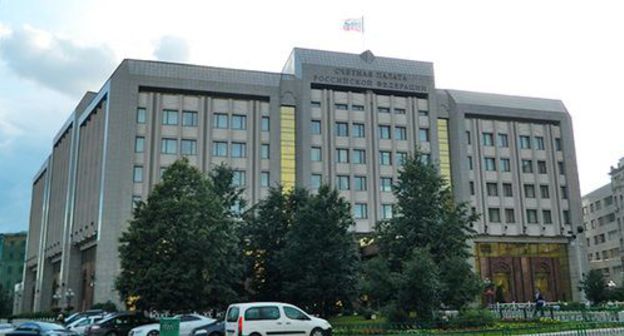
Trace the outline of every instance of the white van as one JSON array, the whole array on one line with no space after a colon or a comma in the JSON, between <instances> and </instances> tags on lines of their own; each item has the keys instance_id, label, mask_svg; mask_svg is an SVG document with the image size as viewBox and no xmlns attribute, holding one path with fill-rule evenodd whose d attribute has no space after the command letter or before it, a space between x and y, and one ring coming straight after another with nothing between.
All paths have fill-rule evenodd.
<instances>
[{"instance_id":1,"label":"white van","mask_svg":"<svg viewBox=\"0 0 624 336\"><path fill-rule=\"evenodd\" d=\"M225 336L270 336L291 335L314 336L331 336L332 327L328 321L311 316L299 308L289 304L274 302L255 302L251 303L243 303L233 304L228 307L225 320Z\"/></svg>"}]
</instances>

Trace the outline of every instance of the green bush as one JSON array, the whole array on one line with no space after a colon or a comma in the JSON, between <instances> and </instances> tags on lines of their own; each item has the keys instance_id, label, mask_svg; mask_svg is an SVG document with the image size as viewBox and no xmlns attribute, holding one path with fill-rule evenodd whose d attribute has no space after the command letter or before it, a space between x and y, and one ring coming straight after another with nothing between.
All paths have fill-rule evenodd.
<instances>
[{"instance_id":1,"label":"green bush","mask_svg":"<svg viewBox=\"0 0 624 336\"><path fill-rule=\"evenodd\" d=\"M383 316L385 316L389 322L396 323L404 323L408 321L409 320L409 316L404 309L402 309L394 304L390 304L383 308L382 312Z\"/></svg>"},{"instance_id":2,"label":"green bush","mask_svg":"<svg viewBox=\"0 0 624 336\"><path fill-rule=\"evenodd\" d=\"M91 309L101 309L107 312L117 312L117 308L115 304L110 301L105 302L107 303L97 303L93 305L92 305Z\"/></svg>"},{"instance_id":3,"label":"green bush","mask_svg":"<svg viewBox=\"0 0 624 336\"><path fill-rule=\"evenodd\" d=\"M496 315L490 311L486 309L469 309L460 311L458 315L454 317L449 320L449 327L456 329L460 329L481 327L491 327L495 325L497 321Z\"/></svg>"}]
</instances>

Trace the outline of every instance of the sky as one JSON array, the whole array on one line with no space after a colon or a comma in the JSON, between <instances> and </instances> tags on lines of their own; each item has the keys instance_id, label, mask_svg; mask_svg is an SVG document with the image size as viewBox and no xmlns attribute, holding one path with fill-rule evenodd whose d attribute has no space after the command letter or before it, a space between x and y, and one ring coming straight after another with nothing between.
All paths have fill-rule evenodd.
<instances>
[{"instance_id":1,"label":"sky","mask_svg":"<svg viewBox=\"0 0 624 336\"><path fill-rule=\"evenodd\" d=\"M624 113L621 102L624 74L624 2L600 0L586 1L482 0L379 1L357 0L221 1L91 0L0 0L0 232L27 230L28 226L32 178L51 151L53 138L86 90L97 91L123 58L153 59L215 66L279 72L293 47L300 47L359 53L369 48L375 55L434 62L436 87L474 91L562 99L573 119L581 192L585 194L609 182L608 170L624 155ZM365 17L365 34L342 31L344 19Z\"/></svg>"}]
</instances>

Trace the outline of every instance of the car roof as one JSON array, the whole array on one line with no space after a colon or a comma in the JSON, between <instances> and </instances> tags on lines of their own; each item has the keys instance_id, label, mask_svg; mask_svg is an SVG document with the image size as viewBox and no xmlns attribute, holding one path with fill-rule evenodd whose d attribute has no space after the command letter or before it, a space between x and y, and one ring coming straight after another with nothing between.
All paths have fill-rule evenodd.
<instances>
[{"instance_id":1,"label":"car roof","mask_svg":"<svg viewBox=\"0 0 624 336\"><path fill-rule=\"evenodd\" d=\"M246 308L254 306L264 306L273 305L290 306L294 306L294 305L286 303L278 302L270 302L266 301L268 302L255 302L237 303L231 304L230 307L235 306L243 308Z\"/></svg>"}]
</instances>

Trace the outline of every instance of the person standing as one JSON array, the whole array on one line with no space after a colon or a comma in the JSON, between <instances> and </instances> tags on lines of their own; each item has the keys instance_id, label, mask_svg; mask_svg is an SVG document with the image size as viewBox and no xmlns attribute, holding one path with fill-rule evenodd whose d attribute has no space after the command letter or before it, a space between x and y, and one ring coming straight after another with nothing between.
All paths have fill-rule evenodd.
<instances>
[{"instance_id":1,"label":"person standing","mask_svg":"<svg viewBox=\"0 0 624 336\"><path fill-rule=\"evenodd\" d=\"M532 316L536 317L539 311L541 317L544 317L544 307L546 302L544 297L539 289L538 288L535 294L535 306L534 315Z\"/></svg>"}]
</instances>

